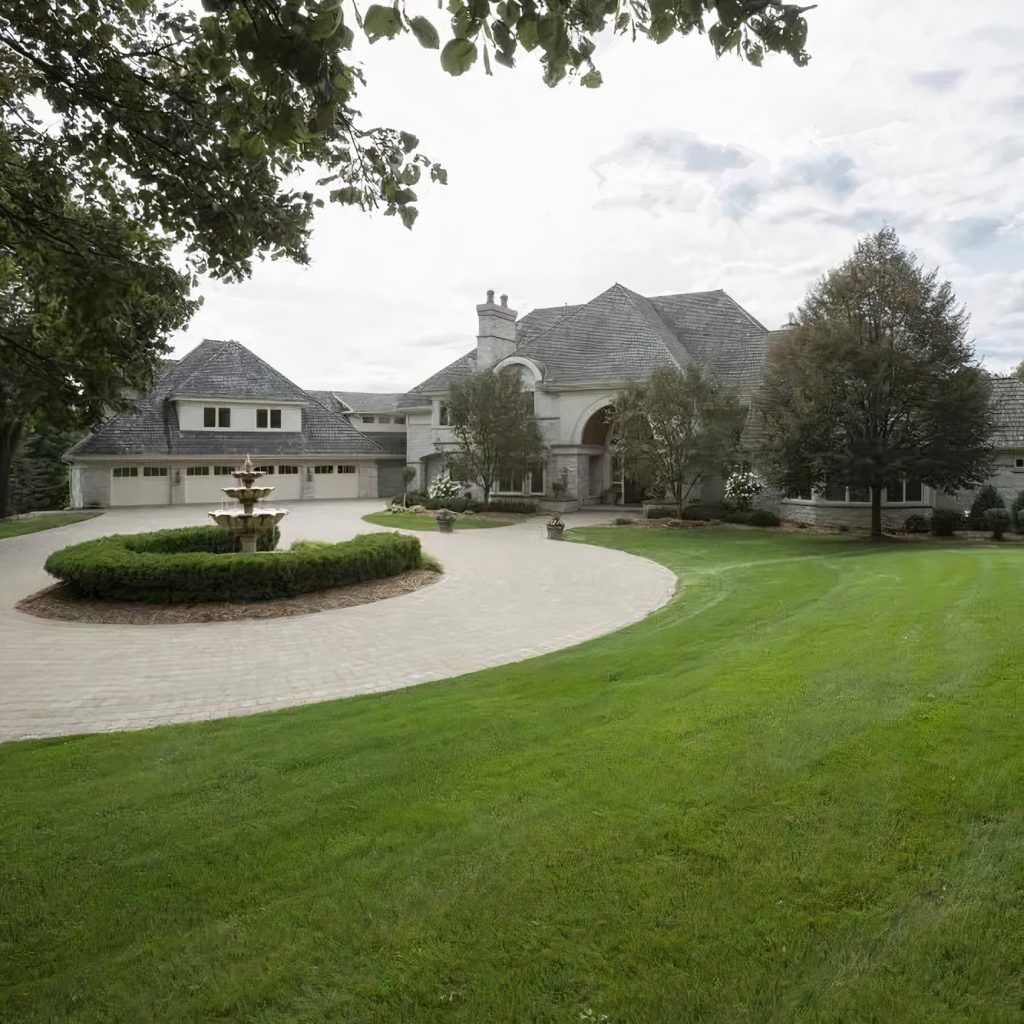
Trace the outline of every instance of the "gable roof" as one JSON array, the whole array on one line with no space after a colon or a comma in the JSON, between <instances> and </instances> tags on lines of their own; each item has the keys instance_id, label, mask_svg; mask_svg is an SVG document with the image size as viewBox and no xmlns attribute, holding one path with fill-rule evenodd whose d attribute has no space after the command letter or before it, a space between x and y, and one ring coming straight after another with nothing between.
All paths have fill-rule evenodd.
<instances>
[{"instance_id":1,"label":"gable roof","mask_svg":"<svg viewBox=\"0 0 1024 1024\"><path fill-rule=\"evenodd\" d=\"M412 407L429 404L432 396L445 393L451 383L467 378L476 372L476 349L461 356L402 396L399 402L399 407Z\"/></svg>"},{"instance_id":2,"label":"gable roof","mask_svg":"<svg viewBox=\"0 0 1024 1024\"><path fill-rule=\"evenodd\" d=\"M70 458L94 455L152 456L189 455L275 456L280 455L386 455L376 443L352 426L348 418L293 383L237 342L204 341L180 360L165 367L152 391L134 402L134 409L112 416L67 453ZM252 399L302 403L300 432L181 430L174 399L179 397ZM240 375L239 380L232 383L230 375L234 367Z\"/></svg>"}]
</instances>

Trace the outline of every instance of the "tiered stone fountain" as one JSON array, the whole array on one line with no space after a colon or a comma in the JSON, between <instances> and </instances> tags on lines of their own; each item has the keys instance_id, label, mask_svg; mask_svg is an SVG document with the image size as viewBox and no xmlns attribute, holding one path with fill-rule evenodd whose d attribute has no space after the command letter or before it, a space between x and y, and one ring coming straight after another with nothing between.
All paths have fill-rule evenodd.
<instances>
[{"instance_id":1,"label":"tiered stone fountain","mask_svg":"<svg viewBox=\"0 0 1024 1024\"><path fill-rule=\"evenodd\" d=\"M257 538L260 531L272 529L287 513L287 509L267 508L259 507L260 502L273 492L273 486L254 486L257 479L265 474L254 469L251 459L247 454L243 467L231 473L238 482L236 487L221 488L226 495L238 501L242 507L212 511L208 513L215 523L240 538L240 551L254 553L257 549Z\"/></svg>"}]
</instances>

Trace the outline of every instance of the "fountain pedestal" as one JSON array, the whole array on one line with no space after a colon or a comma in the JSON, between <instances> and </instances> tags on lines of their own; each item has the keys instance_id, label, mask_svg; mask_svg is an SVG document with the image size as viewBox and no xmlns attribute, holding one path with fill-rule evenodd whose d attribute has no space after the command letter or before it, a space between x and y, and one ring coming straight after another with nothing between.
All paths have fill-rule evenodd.
<instances>
[{"instance_id":1,"label":"fountain pedestal","mask_svg":"<svg viewBox=\"0 0 1024 1024\"><path fill-rule=\"evenodd\" d=\"M248 454L243 467L231 474L238 482L238 486L222 489L226 496L236 499L240 504L241 508L210 511L208 514L216 524L239 538L241 552L256 552L259 533L275 526L287 513L286 509L260 507L260 502L274 491L273 486L255 486L255 481L266 474L255 470Z\"/></svg>"}]
</instances>

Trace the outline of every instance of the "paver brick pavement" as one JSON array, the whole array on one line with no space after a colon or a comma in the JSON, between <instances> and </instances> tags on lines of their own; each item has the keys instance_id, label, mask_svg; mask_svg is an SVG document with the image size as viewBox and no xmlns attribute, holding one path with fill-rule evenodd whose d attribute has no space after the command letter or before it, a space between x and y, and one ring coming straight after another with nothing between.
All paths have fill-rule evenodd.
<instances>
[{"instance_id":1,"label":"paver brick pavement","mask_svg":"<svg viewBox=\"0 0 1024 1024\"><path fill-rule=\"evenodd\" d=\"M51 550L95 536L196 524L206 513L200 506L114 509L86 522L0 541L0 740L127 729L243 714L404 687L491 667L571 646L643 618L670 598L676 588L674 574L651 561L604 548L547 540L541 518L501 529L415 534L446 569L442 581L425 589L376 603L289 618L171 625L110 625L38 619L15 610L17 601L53 581L41 568ZM381 507L377 500L296 503L282 525L282 545L298 538L340 540L380 528L361 522L361 516ZM607 515L583 513L567 516L568 527L607 520Z\"/></svg>"}]
</instances>

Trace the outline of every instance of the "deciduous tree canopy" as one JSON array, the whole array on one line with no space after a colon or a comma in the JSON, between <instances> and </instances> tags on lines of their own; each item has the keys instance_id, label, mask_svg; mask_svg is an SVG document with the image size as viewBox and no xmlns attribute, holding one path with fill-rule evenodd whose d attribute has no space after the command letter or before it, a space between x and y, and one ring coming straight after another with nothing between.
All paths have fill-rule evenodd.
<instances>
[{"instance_id":1,"label":"deciduous tree canopy","mask_svg":"<svg viewBox=\"0 0 1024 1024\"><path fill-rule=\"evenodd\" d=\"M881 535L881 493L884 486L904 475L949 492L981 483L989 472L992 425L988 376L977 364L967 335L968 317L948 282L940 281L936 269L925 271L890 228L862 239L849 259L823 277L810 291L798 313L796 324L769 353L768 369L760 405L767 432L769 454L777 484L801 489L826 482L872 490L872 533Z\"/></svg>"},{"instance_id":2,"label":"deciduous tree canopy","mask_svg":"<svg viewBox=\"0 0 1024 1024\"><path fill-rule=\"evenodd\" d=\"M507 368L496 372L486 370L451 385L447 403L448 417L455 443L455 450L445 449L453 479L480 485L486 503L502 473L519 474L544 454L545 447L534 415L532 393L522 390L521 378L515 369Z\"/></svg>"},{"instance_id":3,"label":"deciduous tree canopy","mask_svg":"<svg viewBox=\"0 0 1024 1024\"><path fill-rule=\"evenodd\" d=\"M612 433L630 473L654 496L670 495L679 516L694 489L709 476L721 473L738 448L747 411L734 393L716 384L692 362L683 369L666 368L655 371L647 380L627 387L616 401L612 421Z\"/></svg>"}]
</instances>

